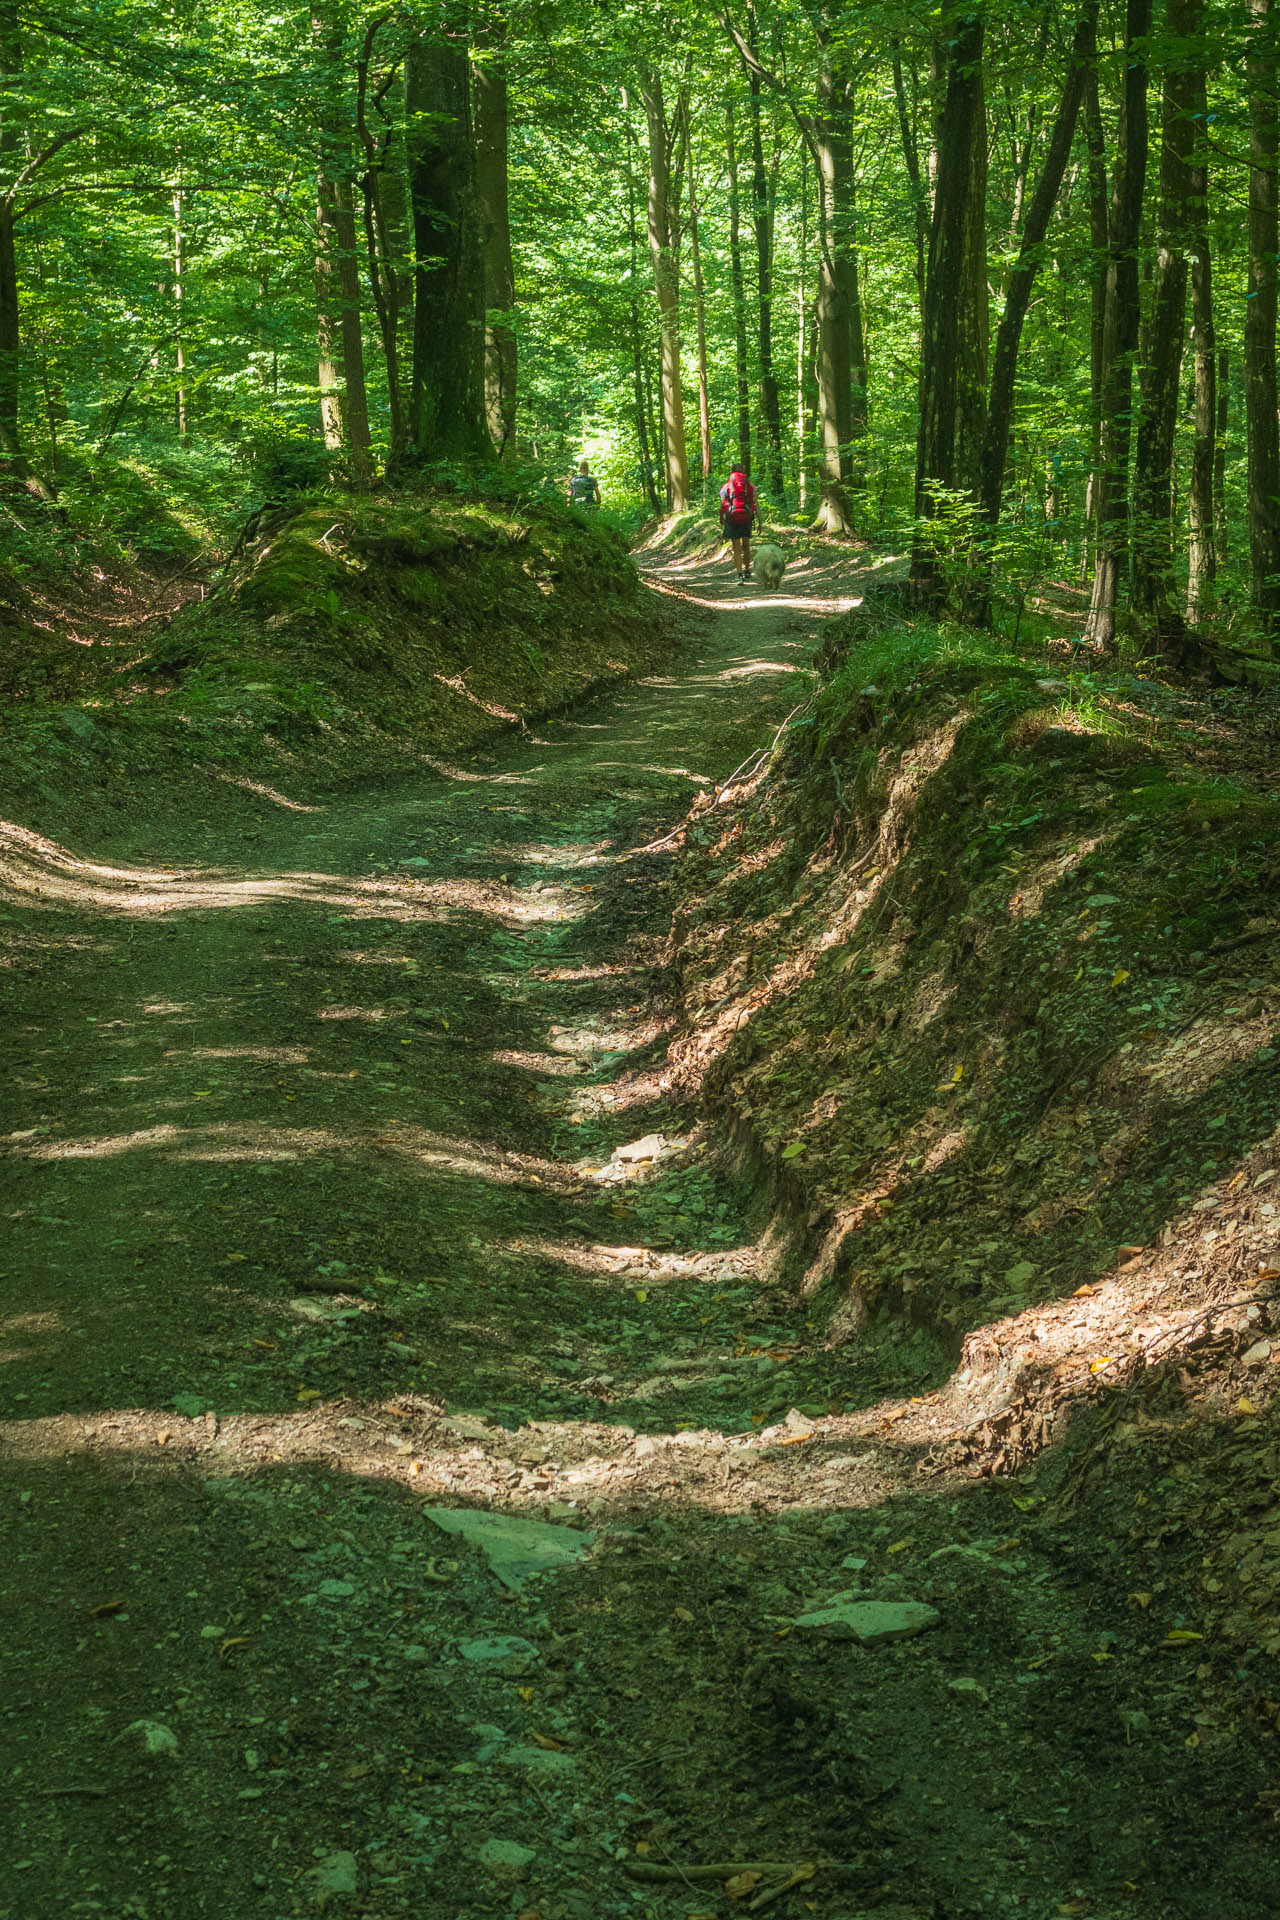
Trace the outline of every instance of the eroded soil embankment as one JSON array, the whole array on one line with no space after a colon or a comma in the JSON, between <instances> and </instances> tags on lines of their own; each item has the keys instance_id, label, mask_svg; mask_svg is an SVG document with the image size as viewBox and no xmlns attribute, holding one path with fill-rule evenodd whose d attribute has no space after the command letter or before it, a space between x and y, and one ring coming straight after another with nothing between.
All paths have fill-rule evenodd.
<instances>
[{"instance_id":1,"label":"eroded soil embankment","mask_svg":"<svg viewBox=\"0 0 1280 1920\"><path fill-rule=\"evenodd\" d=\"M671 842L690 799L760 753L792 707L832 589L798 566L781 597L762 606L696 565L662 579L695 600L686 666L426 778L334 794L282 776L237 789L249 814L183 803L81 826L61 847L38 812L2 902L10 994L0 1465L7 1748L3 1920L60 1920L70 1910L171 1920L307 1914L597 1920L743 1910L929 1920L1081 1910L1104 1920L1241 1920L1265 1909L1272 1870L1265 1674L1197 1616L1212 1604L1161 1540L1125 1542L1123 1522L1045 1512L1034 1485L924 1475L946 1411L925 1393L937 1350L928 1340L830 1341L826 1314L776 1283L760 1196L723 1176L668 1082ZM438 1527L437 1508L551 1527L558 1570L530 1579ZM886 1619L928 1630L866 1645L840 1625L865 1604ZM1251 1415L1216 1428L1239 1450Z\"/></svg>"}]
</instances>

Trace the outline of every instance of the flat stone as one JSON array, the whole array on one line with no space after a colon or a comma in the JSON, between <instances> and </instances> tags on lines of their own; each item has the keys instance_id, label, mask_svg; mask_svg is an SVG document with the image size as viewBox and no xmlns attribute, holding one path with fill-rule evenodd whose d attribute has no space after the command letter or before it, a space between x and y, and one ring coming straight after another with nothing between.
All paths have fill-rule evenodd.
<instances>
[{"instance_id":1,"label":"flat stone","mask_svg":"<svg viewBox=\"0 0 1280 1920\"><path fill-rule=\"evenodd\" d=\"M613 1158L622 1162L640 1162L653 1159L660 1155L665 1145L665 1137L659 1133L652 1133L616 1149Z\"/></svg>"},{"instance_id":2,"label":"flat stone","mask_svg":"<svg viewBox=\"0 0 1280 1920\"><path fill-rule=\"evenodd\" d=\"M358 1863L355 1853L344 1850L335 1850L304 1876L315 1893L326 1896L337 1894L355 1894L358 1889Z\"/></svg>"},{"instance_id":3,"label":"flat stone","mask_svg":"<svg viewBox=\"0 0 1280 1920\"><path fill-rule=\"evenodd\" d=\"M458 1651L465 1659L480 1664L492 1665L507 1673L523 1674L539 1656L539 1650L533 1643L517 1635L490 1635L477 1637L459 1643Z\"/></svg>"},{"instance_id":4,"label":"flat stone","mask_svg":"<svg viewBox=\"0 0 1280 1920\"><path fill-rule=\"evenodd\" d=\"M835 1638L850 1638L863 1645L872 1645L887 1641L911 1637L937 1625L940 1619L938 1612L922 1602L851 1601L840 1600L797 1617L796 1628L825 1632Z\"/></svg>"},{"instance_id":5,"label":"flat stone","mask_svg":"<svg viewBox=\"0 0 1280 1920\"><path fill-rule=\"evenodd\" d=\"M536 1857L535 1850L515 1842L495 1837L486 1841L479 1851L478 1858L480 1865L491 1873L501 1877L521 1878Z\"/></svg>"},{"instance_id":6,"label":"flat stone","mask_svg":"<svg viewBox=\"0 0 1280 1920\"><path fill-rule=\"evenodd\" d=\"M480 1548L500 1581L512 1591L518 1591L528 1578L576 1562L587 1552L596 1537L592 1532L504 1514L466 1509L458 1510L430 1507L424 1509L425 1516L442 1530Z\"/></svg>"}]
</instances>

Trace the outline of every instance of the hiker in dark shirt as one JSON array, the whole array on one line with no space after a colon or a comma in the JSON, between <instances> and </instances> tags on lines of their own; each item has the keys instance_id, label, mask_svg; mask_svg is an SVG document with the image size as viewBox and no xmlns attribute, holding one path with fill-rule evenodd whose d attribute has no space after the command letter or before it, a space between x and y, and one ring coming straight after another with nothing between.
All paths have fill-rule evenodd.
<instances>
[{"instance_id":1,"label":"hiker in dark shirt","mask_svg":"<svg viewBox=\"0 0 1280 1920\"><path fill-rule=\"evenodd\" d=\"M750 544L751 533L759 515L756 492L741 466L735 466L720 493L720 515L722 531L731 541L733 566L743 584L749 580L751 567Z\"/></svg>"},{"instance_id":2,"label":"hiker in dark shirt","mask_svg":"<svg viewBox=\"0 0 1280 1920\"><path fill-rule=\"evenodd\" d=\"M598 481L591 473L588 460L583 460L570 480L567 497L569 504L589 508L598 508L601 504L601 496Z\"/></svg>"}]
</instances>

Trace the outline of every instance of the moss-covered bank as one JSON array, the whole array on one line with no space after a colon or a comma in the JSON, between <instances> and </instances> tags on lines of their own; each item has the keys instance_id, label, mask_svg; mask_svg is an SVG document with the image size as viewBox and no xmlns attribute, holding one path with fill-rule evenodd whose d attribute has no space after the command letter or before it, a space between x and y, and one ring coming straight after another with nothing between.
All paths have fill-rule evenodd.
<instances>
[{"instance_id":1,"label":"moss-covered bank","mask_svg":"<svg viewBox=\"0 0 1280 1920\"><path fill-rule=\"evenodd\" d=\"M617 534L551 503L519 507L417 492L398 499L328 499L257 515L232 561L208 591L166 623L100 636L93 647L66 648L76 674L25 686L4 712L0 776L11 803L62 804L71 786L110 799L115 779L131 772L169 781L210 765L263 777L305 763L308 779L339 782L469 749L670 656L671 634Z\"/></svg>"}]
</instances>

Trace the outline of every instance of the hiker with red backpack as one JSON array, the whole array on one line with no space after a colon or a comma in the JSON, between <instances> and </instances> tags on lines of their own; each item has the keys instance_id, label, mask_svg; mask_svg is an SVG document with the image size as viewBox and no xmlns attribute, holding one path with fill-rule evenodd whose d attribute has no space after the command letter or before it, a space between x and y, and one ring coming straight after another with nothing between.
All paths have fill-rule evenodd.
<instances>
[{"instance_id":1,"label":"hiker with red backpack","mask_svg":"<svg viewBox=\"0 0 1280 1920\"><path fill-rule=\"evenodd\" d=\"M722 531L731 541L733 567L744 584L750 579L750 539L754 524L760 516L755 489L739 464L733 468L720 494L720 515Z\"/></svg>"}]
</instances>

